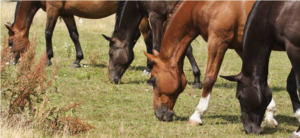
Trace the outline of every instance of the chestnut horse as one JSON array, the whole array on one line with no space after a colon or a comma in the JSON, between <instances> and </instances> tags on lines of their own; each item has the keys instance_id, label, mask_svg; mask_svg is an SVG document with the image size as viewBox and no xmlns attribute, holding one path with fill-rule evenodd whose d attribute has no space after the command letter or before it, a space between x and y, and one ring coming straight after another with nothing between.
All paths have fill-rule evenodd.
<instances>
[{"instance_id":1,"label":"chestnut horse","mask_svg":"<svg viewBox=\"0 0 300 138\"><path fill-rule=\"evenodd\" d=\"M268 74L268 65L271 52L272 49L279 50L286 50L288 56L293 68L290 73L287 80L287 90L290 96L293 108L293 111L298 121L300 121L300 105L299 98L297 94L297 88L300 93L300 32L299 34L300 26L300 2L282 1L275 2L259 1L254 5L250 14L249 15L245 28L243 42L243 61L241 73L235 76L231 76L223 77L231 81L237 81L238 85L236 95L240 103L241 109L241 118L244 128L247 133L254 133L256 134L261 132L260 126L267 106L273 97L267 82ZM292 138L300 138L300 125L297 130L292 134Z\"/></svg>"},{"instance_id":2,"label":"chestnut horse","mask_svg":"<svg viewBox=\"0 0 300 138\"><path fill-rule=\"evenodd\" d=\"M30 27L35 14L41 8L47 12L47 19L45 32L46 44L47 48L46 50L48 58L48 65L51 65L51 58L53 57L52 40L53 31L57 20L60 15L65 23L68 29L71 38L74 43L76 51L76 59L74 63L73 62L73 67L80 67L80 62L83 58L83 53L79 41L79 36L74 18L74 15L81 17L93 19L97 19L106 17L113 14L117 11L118 7L118 1L90 1L86 2L80 1L18 1L16 6L14 23L6 25L6 26L9 31L9 36L8 41L14 55L16 61L18 60L20 52L23 52L29 44L28 36ZM149 26L148 22L142 22L146 24L141 25L140 31L144 32L148 32L148 26Z\"/></svg>"},{"instance_id":3,"label":"chestnut horse","mask_svg":"<svg viewBox=\"0 0 300 138\"><path fill-rule=\"evenodd\" d=\"M204 40L208 42L208 58L205 76L203 83L203 89L202 96L194 114L190 117L189 122L190 125L198 125L203 123L202 118L201 117L208 108L209 99L213 86L216 81L219 70L224 56L228 48L234 49L239 56L242 57L242 43L243 31L247 17L254 3L253 1L186 1L179 4L178 9L168 18L167 28L162 41L161 52L159 53L154 50L154 55L145 53L149 60L154 62L154 64L150 79L153 82L154 96L153 102L155 115L160 120L172 121L173 112L173 108L180 93L185 89L186 83L186 78L183 71L183 62L185 53L190 43L200 34ZM275 102L273 101L268 108L269 110L266 119L273 126L277 125L276 121L273 117L275 110Z\"/></svg>"},{"instance_id":4,"label":"chestnut horse","mask_svg":"<svg viewBox=\"0 0 300 138\"><path fill-rule=\"evenodd\" d=\"M117 12L119 14L120 19L116 21L116 25L114 33L112 38L103 35L110 43L110 49L109 53L110 57L109 66L109 72L110 80L115 83L119 83L122 76L134 58L133 49L136 39L136 31L143 17L145 16L149 17L152 29L152 32L148 32L147 38L152 38L144 41L152 44L153 41L153 48L159 51L163 32L163 24L166 19L168 14L172 9L176 2L172 1L129 1L124 4L123 9L121 13ZM200 71L194 58L192 51L192 47L189 46L186 54L192 66L194 77L193 88L202 88L202 85L200 81ZM144 73L150 72L152 68L152 64L148 60L147 67ZM147 50L148 53L152 53L152 48L148 47Z\"/></svg>"}]
</instances>

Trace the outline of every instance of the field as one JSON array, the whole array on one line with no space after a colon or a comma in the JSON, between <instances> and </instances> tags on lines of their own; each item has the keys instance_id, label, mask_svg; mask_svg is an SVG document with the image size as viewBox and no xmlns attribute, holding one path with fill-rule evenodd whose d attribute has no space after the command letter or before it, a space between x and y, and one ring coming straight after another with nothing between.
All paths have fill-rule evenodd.
<instances>
[{"instance_id":1,"label":"field","mask_svg":"<svg viewBox=\"0 0 300 138\"><path fill-rule=\"evenodd\" d=\"M240 109L238 101L235 97L236 83L229 82L219 77L214 87L208 110L204 117L204 125L196 127L187 125L188 118L193 113L195 108L199 101L202 90L192 88L193 76L190 64L186 58L184 69L188 81L188 85L184 91L179 97L174 109L176 115L173 122L159 122L153 114L152 99L153 94L152 87L146 84L150 76L141 76L142 72L145 68L146 64L146 58L143 53L146 49L145 45L142 38L139 39L134 49L135 55L135 59L123 76L121 85L114 85L109 82L107 70L108 60L108 43L100 34L112 35L115 15L105 18L96 20L84 19L82 24L78 23L79 18L75 17L80 36L80 41L85 57L81 62L84 66L76 70L70 67L75 60L75 49L64 22L58 20L52 40L54 53L53 66L47 68L48 72L54 69L54 65L59 64L59 69L54 86L49 89L50 95L50 105L62 106L73 101L82 101L84 103L80 109L75 112L96 128L77 137L188 137L259 137L263 138L276 137L287 137L293 133L298 127L298 123L296 119L293 115L292 107L289 96L285 89L286 85L286 79L291 68L291 65L285 52L273 52L270 59L268 83L271 88L276 105L277 110L275 118L280 125L276 128L263 128L262 135L245 135L240 118ZM38 45L37 50L39 54L45 52L46 47L44 33L45 27L46 13L40 9L36 15L30 30L30 38L35 35L38 37ZM233 50L228 50L224 60L219 75L233 75L238 74L241 69L241 60ZM197 37L192 43L194 55L202 73L201 80L203 80L205 72L207 57L207 43L203 41L201 37ZM4 25L7 21L13 23L14 15L15 3L1 2L1 40L8 35L7 30ZM36 130L9 130L3 127L1 130L1 137L48 137ZM98 62L95 66L91 64L92 55L99 55ZM7 100L1 100L2 108L6 108Z\"/></svg>"}]
</instances>

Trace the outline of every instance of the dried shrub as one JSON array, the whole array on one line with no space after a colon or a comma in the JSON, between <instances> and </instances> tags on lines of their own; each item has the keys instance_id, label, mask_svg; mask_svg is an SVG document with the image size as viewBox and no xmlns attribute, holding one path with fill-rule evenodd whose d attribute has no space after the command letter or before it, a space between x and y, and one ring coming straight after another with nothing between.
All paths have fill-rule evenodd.
<instances>
[{"instance_id":1,"label":"dried shrub","mask_svg":"<svg viewBox=\"0 0 300 138\"><path fill-rule=\"evenodd\" d=\"M15 70L9 69L7 65L1 67L1 80L5 80L4 83L1 83L1 88L5 93L8 98L9 103L7 112L1 112L1 118L6 117L5 121L9 122L11 127L16 127L15 123L16 124L23 127L28 126L33 126L37 127L41 130L49 130L54 133L60 133L65 132L71 135L82 133L94 128L94 127L84 122L78 118L66 115L66 111L67 112L76 108L80 107L80 103L75 103L68 106L66 105L61 108L53 107L47 107L48 99L48 93L47 89L51 87L55 81L55 77L58 71L58 64L52 73L46 73L46 69L47 57L46 53L42 54L42 55L38 60L35 51L37 45L36 41L36 37L34 37L31 42L30 46L26 50L27 52L22 53L18 62L16 66ZM1 54L1 62L5 63L11 59L11 56L9 54L9 48L6 44L4 39L3 47Z\"/></svg>"}]
</instances>

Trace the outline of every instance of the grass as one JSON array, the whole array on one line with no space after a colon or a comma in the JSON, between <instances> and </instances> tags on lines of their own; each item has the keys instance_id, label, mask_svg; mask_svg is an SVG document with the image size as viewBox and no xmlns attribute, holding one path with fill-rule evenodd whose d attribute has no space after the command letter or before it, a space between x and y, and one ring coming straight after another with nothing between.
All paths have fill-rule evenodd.
<instances>
[{"instance_id":1,"label":"grass","mask_svg":"<svg viewBox=\"0 0 300 138\"><path fill-rule=\"evenodd\" d=\"M143 40L139 39L134 49L135 55L135 59L125 74L122 79L122 84L116 85L109 83L107 69L108 57L108 43L100 34L110 35L114 27L114 15L103 19L94 20L84 19L82 24L78 24L78 18L76 20L80 36L80 42L86 58L80 62L86 66L75 70L71 66L75 59L75 50L68 50L68 47L74 49L73 44L70 38L65 23L58 21L53 36L53 43L54 57L52 60L54 66L48 67L47 71L53 71L56 64L60 63L60 68L57 75L57 80L53 87L49 90L49 105L62 106L73 101L80 101L85 102L80 109L75 111L83 118L97 128L85 134L79 135L76 137L248 137L287 137L298 128L298 123L292 112L292 107L289 96L285 89L286 85L286 79L291 68L287 55L283 52L272 52L269 67L269 76L268 80L276 103L277 113L276 118L279 124L278 128L264 128L262 135L246 135L243 131L243 127L240 118L240 109L238 101L235 97L236 83L229 82L219 78L214 87L210 102L208 111L203 118L204 122L204 126L192 127L187 125L188 118L193 113L196 106L199 101L202 90L192 89L191 85L187 85L186 89L179 97L174 109L177 116L173 122L159 122L155 117L153 113L152 100L152 87L145 84L150 76L140 76L146 64L146 58L143 53L146 49ZM34 35L38 36L38 45L37 50L38 55L44 52L46 47L44 34L45 26L46 13L40 10L34 19L30 32L30 37ZM241 61L236 53L232 50L228 50L224 60L219 74L226 75L233 75L238 74L241 69ZM192 44L196 60L202 72L201 80L203 80L207 58L207 43L204 42L200 36ZM14 13L15 3L1 2L1 39L7 34L7 30L3 24L8 21L12 23L14 18ZM35 130L10 130L2 125L1 137L48 137ZM190 84L193 80L193 74L188 60L185 60L184 71ZM99 54L99 60L97 65L90 61L89 54L93 52ZM4 99L1 100L2 109L6 109L7 101Z\"/></svg>"}]
</instances>

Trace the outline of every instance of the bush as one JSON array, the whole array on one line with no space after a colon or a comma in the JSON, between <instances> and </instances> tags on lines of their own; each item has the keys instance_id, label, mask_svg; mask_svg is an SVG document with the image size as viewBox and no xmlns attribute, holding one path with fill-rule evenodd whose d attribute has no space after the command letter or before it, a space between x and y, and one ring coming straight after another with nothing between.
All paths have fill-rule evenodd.
<instances>
[{"instance_id":1,"label":"bush","mask_svg":"<svg viewBox=\"0 0 300 138\"><path fill-rule=\"evenodd\" d=\"M18 127L20 126L25 127L29 126L43 130L47 130L53 134L54 133L74 135L88 131L94 127L84 122L80 119L75 117L66 115L66 112L73 110L76 108L80 107L81 102L75 102L70 105L66 105L61 108L53 107L47 107L48 97L48 89L52 86L55 81L55 77L58 71L58 64L51 73L46 73L46 69L47 57L46 53L42 54L38 60L36 57L36 36L32 40L30 46L26 48L26 52L22 53L20 58L15 68L9 67L11 59L10 48L6 45L6 41L4 36L1 54L1 63L6 63L1 65L1 81L2 79L1 87L3 99L8 101L8 107L4 110L2 106L1 117L2 121L10 127Z\"/></svg>"}]
</instances>

